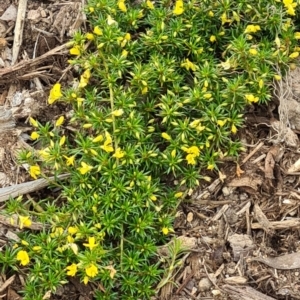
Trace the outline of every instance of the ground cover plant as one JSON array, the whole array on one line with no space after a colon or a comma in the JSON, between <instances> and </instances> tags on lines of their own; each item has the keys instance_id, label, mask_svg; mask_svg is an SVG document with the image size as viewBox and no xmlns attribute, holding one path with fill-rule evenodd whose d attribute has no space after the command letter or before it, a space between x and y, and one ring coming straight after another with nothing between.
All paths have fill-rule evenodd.
<instances>
[{"instance_id":1,"label":"ground cover plant","mask_svg":"<svg viewBox=\"0 0 300 300\"><path fill-rule=\"evenodd\" d=\"M90 31L76 33L70 45L70 63L78 73L79 80L71 87L62 89L60 83L56 83L50 92L49 105L55 105L60 101L70 106L70 114L44 124L31 117L30 122L34 129L30 137L37 142L36 152L22 151L19 162L29 163L29 173L34 179L69 173L69 178L56 184L62 190L56 198L50 196L30 206L20 198L11 200L6 207L7 214L18 213L20 227L30 228L32 220L42 222L45 226L41 232L24 231L21 235L22 242L0 253L1 266L6 272L21 271L27 275L24 299L42 299L46 293L67 282L69 277L78 276L83 283L97 282L102 286L95 293L95 299L148 299L155 294L155 287L161 279L163 268L156 251L158 245L164 244L173 234L172 223L177 207L187 194L203 180L209 180L207 171L218 171L218 164L225 157L237 156L242 147L234 136L243 123L243 113L246 106L253 103L265 103L270 100L273 82L281 79L278 70L285 71L299 54L298 40L300 36L293 19L296 14L297 4L291 1L242 1L154 1L132 2L121 0L90 0L86 8Z\"/></svg>"}]
</instances>

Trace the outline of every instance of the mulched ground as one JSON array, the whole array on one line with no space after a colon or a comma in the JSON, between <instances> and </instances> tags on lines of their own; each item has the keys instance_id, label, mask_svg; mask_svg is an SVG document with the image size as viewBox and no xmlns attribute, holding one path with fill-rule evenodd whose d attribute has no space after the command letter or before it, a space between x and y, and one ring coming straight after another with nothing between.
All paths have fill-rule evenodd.
<instances>
[{"instance_id":1,"label":"mulched ground","mask_svg":"<svg viewBox=\"0 0 300 300\"><path fill-rule=\"evenodd\" d=\"M209 183L204 183L180 206L175 223L176 234L190 250L177 258L181 262L175 270L170 284L163 285L156 300L223 299L256 300L285 299L300 299L300 179L299 175L300 163L296 163L300 156L298 149L298 130L293 131L293 142L287 142L288 133L278 134L279 122L278 104L275 100L265 107L251 107L245 116L245 127L238 133L238 137L243 143L246 151L236 160L225 160L220 164L220 173L208 174L213 180ZM64 45L75 30L85 26L84 17L80 11L83 1L28 1L26 9L26 18L22 42L17 61L12 66L14 31L19 1L2 0L0 4L0 135L0 187L5 187L30 180L25 169L16 166L15 151L27 145L30 129L27 117L32 116L42 121L50 120L66 112L63 106L46 107L47 93L53 83L59 80L64 84L71 83L74 74L67 64L67 51ZM57 293L44 299L92 299L92 293L97 287L96 283L85 286L75 279L68 284L58 289ZM5 274L0 274L0 298L6 300L23 299L18 293L24 282L24 276L18 273L9 279ZM0 252L8 241L15 238L16 229L8 227L0 212ZM293 106L294 111L300 108Z\"/></svg>"}]
</instances>

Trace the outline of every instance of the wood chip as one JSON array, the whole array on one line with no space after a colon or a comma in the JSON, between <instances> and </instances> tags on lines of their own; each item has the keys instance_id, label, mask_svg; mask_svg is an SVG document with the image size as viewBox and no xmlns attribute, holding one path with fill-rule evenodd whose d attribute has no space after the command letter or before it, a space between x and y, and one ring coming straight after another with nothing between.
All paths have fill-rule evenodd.
<instances>
[{"instance_id":1,"label":"wood chip","mask_svg":"<svg viewBox=\"0 0 300 300\"><path fill-rule=\"evenodd\" d=\"M300 252L296 252L296 253L287 254L280 256L276 257L256 258L251 258L248 262L255 261L261 262L275 269L287 270L296 269L300 269Z\"/></svg>"}]
</instances>

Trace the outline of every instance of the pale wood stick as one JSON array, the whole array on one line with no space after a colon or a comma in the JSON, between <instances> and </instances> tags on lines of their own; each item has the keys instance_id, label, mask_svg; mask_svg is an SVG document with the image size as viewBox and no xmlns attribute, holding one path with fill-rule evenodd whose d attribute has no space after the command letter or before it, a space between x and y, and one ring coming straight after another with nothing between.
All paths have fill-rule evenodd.
<instances>
[{"instance_id":1,"label":"pale wood stick","mask_svg":"<svg viewBox=\"0 0 300 300\"><path fill-rule=\"evenodd\" d=\"M47 186L53 182L57 179L64 179L70 176L68 175L70 174L63 174L56 177L50 177L47 179L39 179L32 181L14 185L8 187L0 188L0 202L3 202L7 200L11 197L13 198L18 196L21 195L33 192L43 188Z\"/></svg>"}]
</instances>

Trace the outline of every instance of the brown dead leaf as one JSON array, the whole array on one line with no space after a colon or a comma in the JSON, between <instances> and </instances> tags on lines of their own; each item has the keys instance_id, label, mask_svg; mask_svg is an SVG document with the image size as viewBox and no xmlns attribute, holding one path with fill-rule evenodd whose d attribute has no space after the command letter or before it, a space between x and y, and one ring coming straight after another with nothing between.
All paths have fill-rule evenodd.
<instances>
[{"instance_id":1,"label":"brown dead leaf","mask_svg":"<svg viewBox=\"0 0 300 300\"><path fill-rule=\"evenodd\" d=\"M236 169L236 174L239 178L244 172L240 167L239 164L237 164Z\"/></svg>"},{"instance_id":2,"label":"brown dead leaf","mask_svg":"<svg viewBox=\"0 0 300 300\"><path fill-rule=\"evenodd\" d=\"M1 37L0 38L0 51L1 51L7 46L7 42L6 39L5 39Z\"/></svg>"},{"instance_id":3,"label":"brown dead leaf","mask_svg":"<svg viewBox=\"0 0 300 300\"><path fill-rule=\"evenodd\" d=\"M219 172L219 178L221 181L223 183L227 176L220 171Z\"/></svg>"},{"instance_id":4,"label":"brown dead leaf","mask_svg":"<svg viewBox=\"0 0 300 300\"><path fill-rule=\"evenodd\" d=\"M103 268L110 271L110 278L113 279L117 271L114 269L112 265L110 265Z\"/></svg>"}]
</instances>

